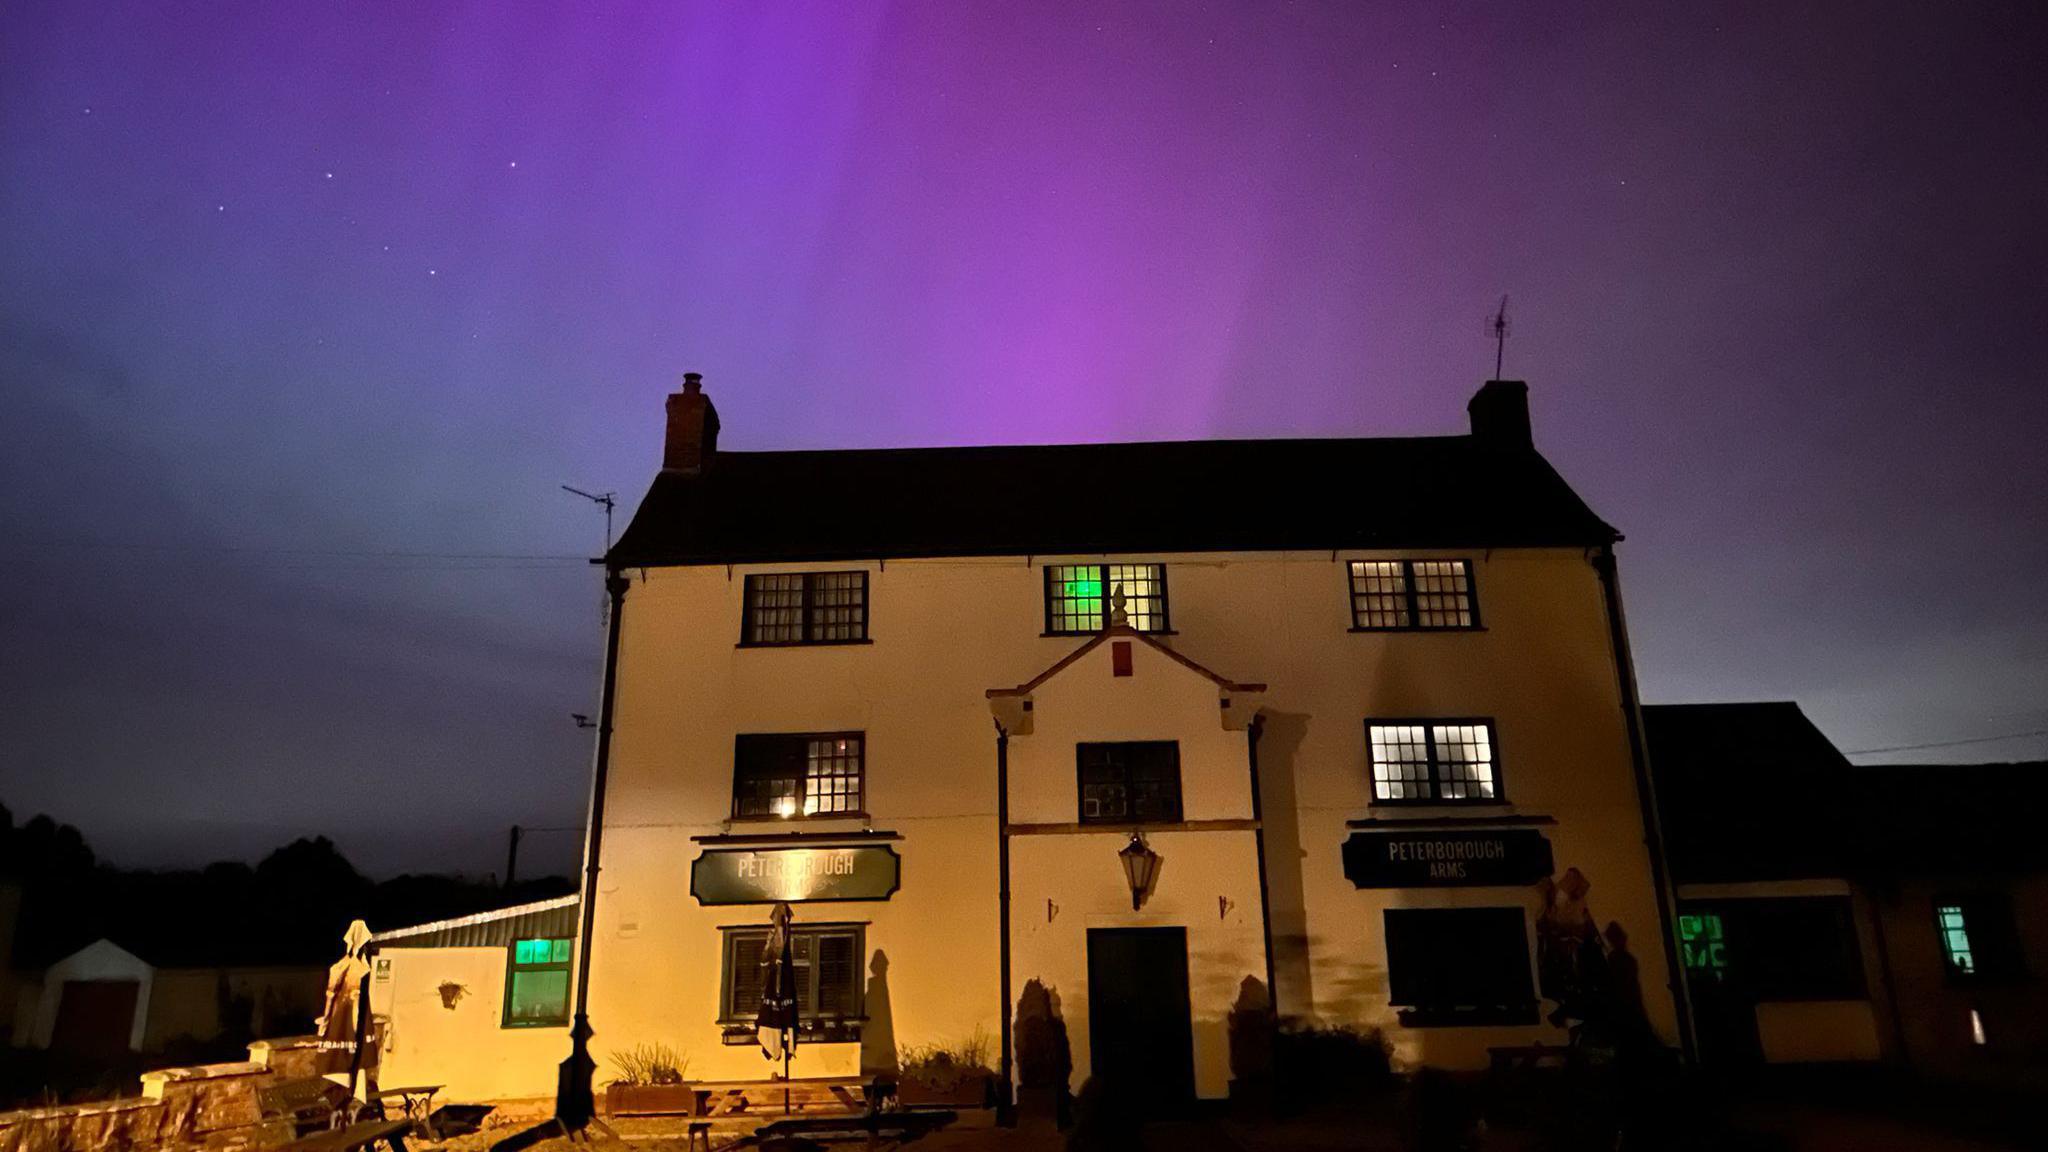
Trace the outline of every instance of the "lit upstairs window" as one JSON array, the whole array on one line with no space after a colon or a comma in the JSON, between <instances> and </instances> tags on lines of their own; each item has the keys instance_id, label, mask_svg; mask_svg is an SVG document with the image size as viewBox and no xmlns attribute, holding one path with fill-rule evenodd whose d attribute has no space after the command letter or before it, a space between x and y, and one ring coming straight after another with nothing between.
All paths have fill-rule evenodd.
<instances>
[{"instance_id":1,"label":"lit upstairs window","mask_svg":"<svg viewBox=\"0 0 2048 1152\"><path fill-rule=\"evenodd\" d=\"M1354 631L1407 630L1455 630L1479 628L1479 618L1469 561L1461 560L1429 560L1351 561L1348 566Z\"/></svg>"},{"instance_id":2,"label":"lit upstairs window","mask_svg":"<svg viewBox=\"0 0 2048 1152\"><path fill-rule=\"evenodd\" d=\"M1944 904L1937 907L1937 923L1946 962L1951 973L1961 976L1974 975L1977 970L1963 908L1955 904Z\"/></svg>"},{"instance_id":3,"label":"lit upstairs window","mask_svg":"<svg viewBox=\"0 0 2048 1152\"><path fill-rule=\"evenodd\" d=\"M1491 803L1502 800L1492 721L1487 720L1367 722L1368 745L1375 803Z\"/></svg>"},{"instance_id":4,"label":"lit upstairs window","mask_svg":"<svg viewBox=\"0 0 2048 1152\"><path fill-rule=\"evenodd\" d=\"M1117 593L1121 592L1128 625L1136 631L1158 633L1170 631L1165 566L1161 564L1114 564L1110 565L1046 565L1046 633L1053 635L1088 634L1102 631L1113 614Z\"/></svg>"},{"instance_id":5,"label":"lit upstairs window","mask_svg":"<svg viewBox=\"0 0 2048 1152\"><path fill-rule=\"evenodd\" d=\"M732 816L739 819L788 819L861 814L864 800L864 734L859 732L742 735L736 737Z\"/></svg>"},{"instance_id":6,"label":"lit upstairs window","mask_svg":"<svg viewBox=\"0 0 2048 1152\"><path fill-rule=\"evenodd\" d=\"M868 639L868 572L856 571L748 575L745 579L742 646L776 646L862 643Z\"/></svg>"}]
</instances>

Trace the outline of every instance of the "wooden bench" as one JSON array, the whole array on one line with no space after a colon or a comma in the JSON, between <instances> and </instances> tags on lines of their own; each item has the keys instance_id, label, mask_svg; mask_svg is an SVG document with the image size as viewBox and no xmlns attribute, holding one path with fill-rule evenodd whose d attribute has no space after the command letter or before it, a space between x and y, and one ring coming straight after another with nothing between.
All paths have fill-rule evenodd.
<instances>
[{"instance_id":1,"label":"wooden bench","mask_svg":"<svg viewBox=\"0 0 2048 1152\"><path fill-rule=\"evenodd\" d=\"M702 1082L694 1084L695 1116L753 1115L772 1112L807 1113L836 1112L850 1114L866 1112L870 1080L861 1077L807 1078L809 1079Z\"/></svg>"},{"instance_id":2,"label":"wooden bench","mask_svg":"<svg viewBox=\"0 0 2048 1152\"><path fill-rule=\"evenodd\" d=\"M871 1111L859 1116L787 1118L764 1124L751 1135L726 1147L734 1149L783 1143L794 1146L810 1143L819 1145L860 1141L873 1148L880 1141L908 1143L950 1125L958 1115L951 1109L913 1108L888 1111Z\"/></svg>"},{"instance_id":3,"label":"wooden bench","mask_svg":"<svg viewBox=\"0 0 2048 1152\"><path fill-rule=\"evenodd\" d=\"M388 1143L392 1152L407 1152L402 1138L414 1125L411 1120L369 1120L349 1125L343 1128L317 1133L282 1146L290 1152L355 1152L380 1142Z\"/></svg>"},{"instance_id":4,"label":"wooden bench","mask_svg":"<svg viewBox=\"0 0 2048 1152\"><path fill-rule=\"evenodd\" d=\"M390 1144L392 1152L406 1152L402 1137L414 1125L411 1119L387 1120L377 1116L359 1120L359 1111L365 1110L343 1086L319 1076L282 1081L258 1090L258 1104L264 1122L287 1125L291 1140L282 1147L298 1152L352 1152L381 1142ZM381 1112L381 1106L369 1105L366 1111Z\"/></svg>"}]
</instances>

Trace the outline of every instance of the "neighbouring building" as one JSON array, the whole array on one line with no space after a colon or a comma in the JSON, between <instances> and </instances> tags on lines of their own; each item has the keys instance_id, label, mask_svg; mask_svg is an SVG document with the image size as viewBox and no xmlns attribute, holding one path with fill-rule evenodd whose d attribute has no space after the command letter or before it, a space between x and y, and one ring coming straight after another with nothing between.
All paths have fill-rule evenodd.
<instances>
[{"instance_id":1,"label":"neighbouring building","mask_svg":"<svg viewBox=\"0 0 2048 1152\"><path fill-rule=\"evenodd\" d=\"M49 1049L87 1058L109 1058L129 1052L157 1053L207 1045L223 1038L239 1046L258 1036L303 1030L321 1008L322 968L316 965L246 963L204 940L158 941L145 936L143 940L96 939L35 969L16 973L12 1043L17 1047Z\"/></svg>"},{"instance_id":2,"label":"neighbouring building","mask_svg":"<svg viewBox=\"0 0 2048 1152\"><path fill-rule=\"evenodd\" d=\"M832 451L727 451L711 401L693 374L669 401L664 465L606 563L613 603L608 782L591 940L553 903L378 936L372 1007L388 1024L383 1079L443 1083L454 1096L546 1095L565 1051L577 947L589 947L596 1058L659 1042L685 1054L692 1078L761 1078L772 1072L753 1033L770 907L793 905L802 1026L795 1076L887 1069L907 1046L1001 1040L1027 980L1050 989L1069 1038L1075 1086L1093 1071L1122 1070L1163 1096L1224 1096L1231 1078L1225 1017L1242 996L1270 995L1282 1016L1383 1031L1404 1065L1484 1068L1491 1048L1567 1039L1549 1017L1573 949L1613 923L1617 971L1633 956L1650 1026L1671 1044L1684 1036L1672 986L1675 958L1612 550L1618 539L1532 446L1525 385L1492 380L1470 400L1470 434L1429 437Z\"/></svg>"},{"instance_id":3,"label":"neighbouring building","mask_svg":"<svg viewBox=\"0 0 2048 1152\"><path fill-rule=\"evenodd\" d=\"M1937 1077L2048 1089L2048 844L2032 825L2048 804L2048 763L1855 766L1790 702L1648 706L1643 708L1678 898L1678 928L1703 1061L1714 1064L1889 1060Z\"/></svg>"}]
</instances>

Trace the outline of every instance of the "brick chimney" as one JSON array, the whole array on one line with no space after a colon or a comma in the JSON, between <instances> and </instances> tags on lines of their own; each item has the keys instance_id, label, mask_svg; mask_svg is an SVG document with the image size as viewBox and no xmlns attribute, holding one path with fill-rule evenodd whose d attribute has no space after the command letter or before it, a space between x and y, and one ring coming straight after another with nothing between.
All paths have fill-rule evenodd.
<instances>
[{"instance_id":1,"label":"brick chimney","mask_svg":"<svg viewBox=\"0 0 2048 1152\"><path fill-rule=\"evenodd\" d=\"M1468 403L1472 437L1491 447L1528 450L1533 448L1533 442L1525 381L1496 380L1486 381Z\"/></svg>"},{"instance_id":2,"label":"brick chimney","mask_svg":"<svg viewBox=\"0 0 2048 1152\"><path fill-rule=\"evenodd\" d=\"M719 419L714 406L702 390L702 374L692 372L684 374L683 392L668 395L666 402L666 434L663 463L663 470L674 470L687 475L700 475L710 465L716 449Z\"/></svg>"}]
</instances>

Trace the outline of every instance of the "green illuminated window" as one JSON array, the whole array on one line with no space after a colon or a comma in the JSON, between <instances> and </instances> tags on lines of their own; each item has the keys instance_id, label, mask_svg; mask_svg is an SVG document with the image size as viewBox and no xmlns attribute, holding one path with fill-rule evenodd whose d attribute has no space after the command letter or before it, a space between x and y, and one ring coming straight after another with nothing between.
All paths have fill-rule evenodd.
<instances>
[{"instance_id":1,"label":"green illuminated window","mask_svg":"<svg viewBox=\"0 0 2048 1152\"><path fill-rule=\"evenodd\" d=\"M1047 565L1046 570L1046 631L1050 634L1086 634L1102 631L1112 615L1120 592L1128 625L1139 632L1166 632L1169 627L1165 566L1160 564L1125 564L1117 565Z\"/></svg>"},{"instance_id":2,"label":"green illuminated window","mask_svg":"<svg viewBox=\"0 0 2048 1152\"><path fill-rule=\"evenodd\" d=\"M504 1019L504 1027L557 1026L567 1023L572 942L569 938L535 938L517 940L512 944L507 976Z\"/></svg>"},{"instance_id":3,"label":"green illuminated window","mask_svg":"<svg viewBox=\"0 0 2048 1152\"><path fill-rule=\"evenodd\" d=\"M1717 978L1723 975L1727 966L1724 925L1721 916L1716 913L1680 914L1678 921L1685 968L1693 971L1709 974Z\"/></svg>"},{"instance_id":4,"label":"green illuminated window","mask_svg":"<svg viewBox=\"0 0 2048 1152\"><path fill-rule=\"evenodd\" d=\"M1976 972L1976 965L1963 909L1960 905L1944 904L1937 907L1937 922L1946 961L1950 970L1957 975L1969 975Z\"/></svg>"}]
</instances>

